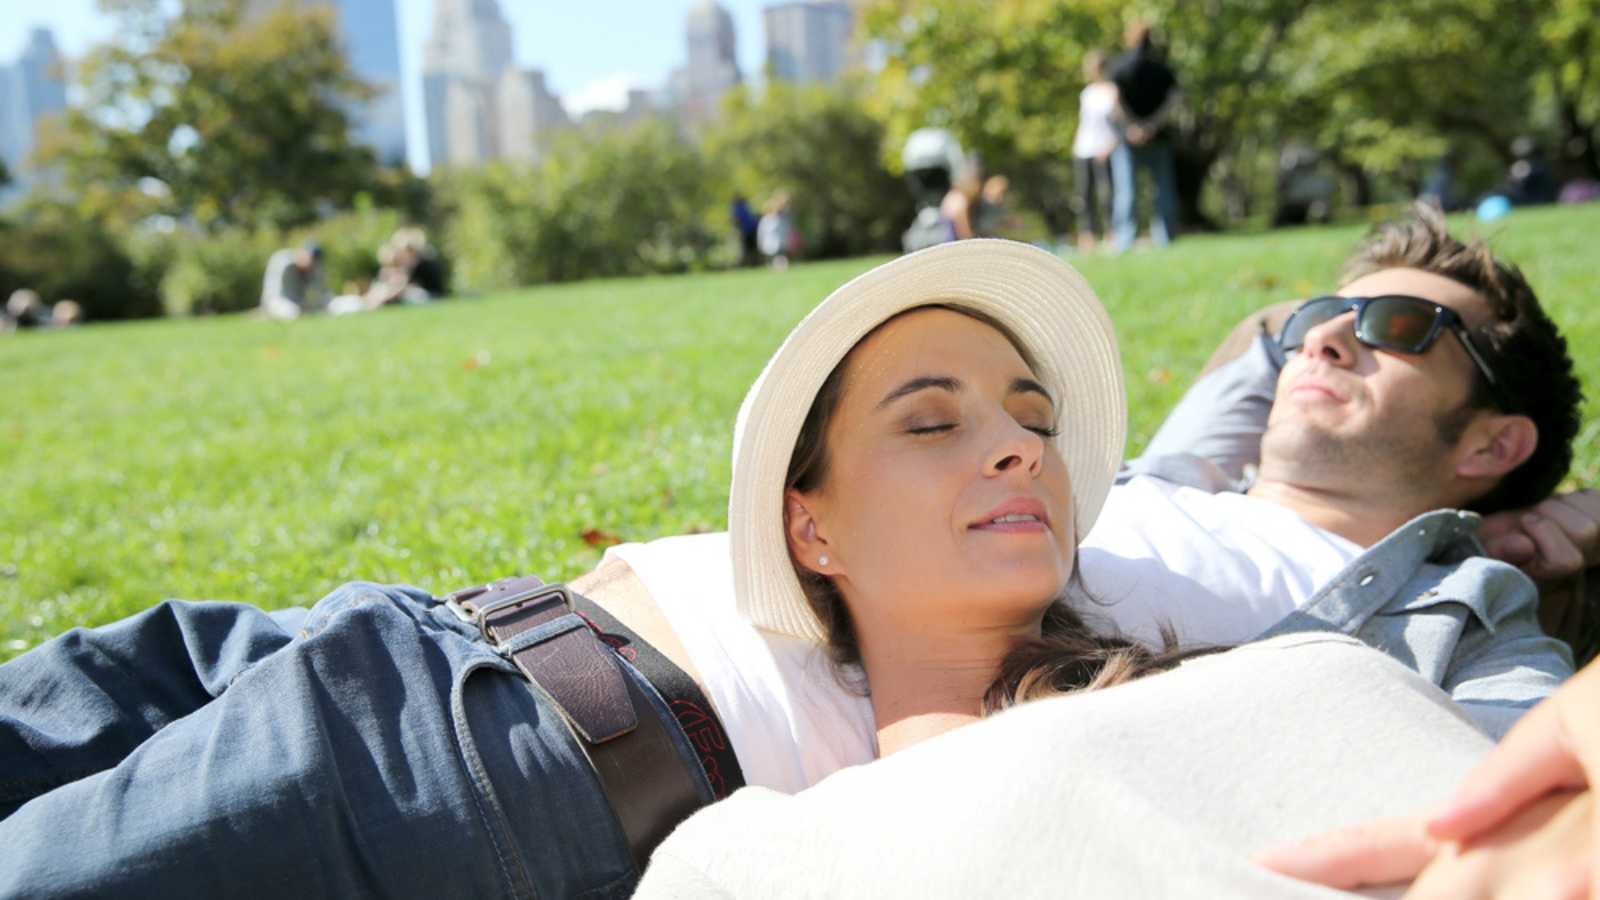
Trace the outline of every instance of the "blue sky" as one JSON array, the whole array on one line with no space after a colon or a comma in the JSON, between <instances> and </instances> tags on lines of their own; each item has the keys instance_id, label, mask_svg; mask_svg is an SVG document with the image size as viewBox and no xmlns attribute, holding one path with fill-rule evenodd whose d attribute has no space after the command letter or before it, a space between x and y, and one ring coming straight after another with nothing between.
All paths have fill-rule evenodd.
<instances>
[{"instance_id":1,"label":"blue sky","mask_svg":"<svg viewBox=\"0 0 1600 900\"><path fill-rule=\"evenodd\" d=\"M685 53L684 18L698 0L499 0L513 30L517 58L522 65L543 68L552 87L572 108L601 105L620 96L628 85L660 87L670 69L682 63ZM32 26L51 27L64 53L74 57L113 34L113 22L97 11L96 0L51 0L47 3L0 0L0 61L15 58ZM399 16L411 158L415 166L424 158L419 68L422 45L432 25L433 0L395 0ZM765 51L760 9L773 0L720 0L736 21L740 65L747 75L760 69Z\"/></svg>"}]
</instances>

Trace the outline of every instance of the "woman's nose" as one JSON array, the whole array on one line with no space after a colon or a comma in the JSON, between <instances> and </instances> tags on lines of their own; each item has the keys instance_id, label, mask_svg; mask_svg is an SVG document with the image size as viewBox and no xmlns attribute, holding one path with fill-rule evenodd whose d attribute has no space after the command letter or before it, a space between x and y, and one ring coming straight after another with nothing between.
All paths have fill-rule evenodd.
<instances>
[{"instance_id":1,"label":"woman's nose","mask_svg":"<svg viewBox=\"0 0 1600 900\"><path fill-rule=\"evenodd\" d=\"M1037 433L1025 428L1006 416L989 454L986 465L986 474L997 475L1016 470L1025 470L1029 476L1037 476L1041 473L1045 439Z\"/></svg>"}]
</instances>

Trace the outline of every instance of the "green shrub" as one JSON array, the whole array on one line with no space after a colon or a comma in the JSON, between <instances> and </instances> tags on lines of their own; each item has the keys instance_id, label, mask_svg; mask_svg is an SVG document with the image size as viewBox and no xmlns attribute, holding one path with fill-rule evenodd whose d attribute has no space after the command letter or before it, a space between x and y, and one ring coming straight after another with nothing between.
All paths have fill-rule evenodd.
<instances>
[{"instance_id":1,"label":"green shrub","mask_svg":"<svg viewBox=\"0 0 1600 900\"><path fill-rule=\"evenodd\" d=\"M97 218L82 215L72 206L53 199L36 196L24 202L0 230L0 302L15 289L25 287L36 290L48 304L71 298L83 306L85 318L102 320L159 315L160 301L152 286L144 283L139 271L114 232Z\"/></svg>"},{"instance_id":2,"label":"green shrub","mask_svg":"<svg viewBox=\"0 0 1600 900\"><path fill-rule=\"evenodd\" d=\"M273 231L250 232L239 229L231 229L206 236L188 235L176 241L177 249L174 260L161 282L162 304L167 314L175 316L211 314L252 309L259 304L262 281L268 256L283 243Z\"/></svg>"},{"instance_id":3,"label":"green shrub","mask_svg":"<svg viewBox=\"0 0 1600 900\"><path fill-rule=\"evenodd\" d=\"M435 193L448 221L442 244L460 282L481 289L592 277L686 271L705 268L718 246L718 231L708 226L708 216L715 207L710 169L701 153L661 122L649 122L623 131L569 135L536 165L501 163L443 174Z\"/></svg>"},{"instance_id":4,"label":"green shrub","mask_svg":"<svg viewBox=\"0 0 1600 900\"><path fill-rule=\"evenodd\" d=\"M724 102L721 120L706 137L707 152L726 183L743 191L759 212L766 198L781 190L791 194L794 223L806 241L806 256L831 257L898 251L902 231L916 212L907 185L882 165L883 126L867 112L857 88L850 86L794 86L770 83L759 96L745 88L733 91ZM718 225L731 231L726 205L719 209Z\"/></svg>"},{"instance_id":5,"label":"green shrub","mask_svg":"<svg viewBox=\"0 0 1600 900\"><path fill-rule=\"evenodd\" d=\"M398 211L376 207L364 198L360 198L356 209L322 220L294 243L299 244L307 237L314 239L323 247L326 284L334 294L345 293L344 287L353 282L360 286L372 280L379 270L378 250L404 223Z\"/></svg>"}]
</instances>

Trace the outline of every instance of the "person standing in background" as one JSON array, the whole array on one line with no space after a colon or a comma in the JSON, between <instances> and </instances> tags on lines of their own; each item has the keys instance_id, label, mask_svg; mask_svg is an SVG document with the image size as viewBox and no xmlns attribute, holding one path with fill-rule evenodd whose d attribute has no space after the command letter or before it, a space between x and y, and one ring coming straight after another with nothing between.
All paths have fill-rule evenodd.
<instances>
[{"instance_id":1,"label":"person standing in background","mask_svg":"<svg viewBox=\"0 0 1600 900\"><path fill-rule=\"evenodd\" d=\"M1155 211L1151 226L1152 241L1162 247L1176 237L1179 207L1173 147L1167 124L1181 97L1176 77L1144 20L1135 20L1126 33L1127 52L1118 57L1111 66L1110 77L1118 92L1118 114L1122 136L1112 153L1114 249L1119 253L1131 247L1137 234L1137 169L1148 168L1155 180Z\"/></svg>"},{"instance_id":2,"label":"person standing in background","mask_svg":"<svg viewBox=\"0 0 1600 900\"><path fill-rule=\"evenodd\" d=\"M1074 177L1077 188L1078 247L1085 252L1092 249L1105 237L1102 207L1110 186L1109 160L1118 143L1113 121L1118 102L1116 85L1106 77L1106 56L1097 49L1087 52L1084 62L1084 73L1087 83L1080 94L1078 123L1073 144Z\"/></svg>"}]
</instances>

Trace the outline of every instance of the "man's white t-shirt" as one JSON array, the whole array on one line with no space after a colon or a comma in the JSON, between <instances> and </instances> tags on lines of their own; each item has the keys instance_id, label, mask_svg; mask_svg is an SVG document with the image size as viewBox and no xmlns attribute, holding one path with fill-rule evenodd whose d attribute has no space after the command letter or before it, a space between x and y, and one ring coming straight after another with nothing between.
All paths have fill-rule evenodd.
<instances>
[{"instance_id":1,"label":"man's white t-shirt","mask_svg":"<svg viewBox=\"0 0 1600 900\"><path fill-rule=\"evenodd\" d=\"M1137 476L1113 487L1097 521L1079 548L1080 575L1090 601L1077 600L1079 607L1109 619L1125 636L1159 646L1159 623L1171 624L1181 644L1236 645L1253 639L1305 603L1363 551L1356 543L1310 524L1285 507L1237 493L1211 493L1148 476Z\"/></svg>"},{"instance_id":2,"label":"man's white t-shirt","mask_svg":"<svg viewBox=\"0 0 1600 900\"><path fill-rule=\"evenodd\" d=\"M1078 605L1116 625L1129 638L1159 644L1159 622L1170 623L1183 644L1233 645L1250 641L1299 606L1362 551L1356 544L1312 526L1285 508L1238 494L1211 494L1143 475L1113 487L1096 525L1079 549L1081 579L1093 602ZM719 533L676 537L614 547L606 553L627 563L652 595L705 682L706 691L728 733L748 784L793 794L842 769L876 758L876 725L869 698L840 679L821 648L809 642L755 629L737 610L727 534Z\"/></svg>"}]
</instances>

